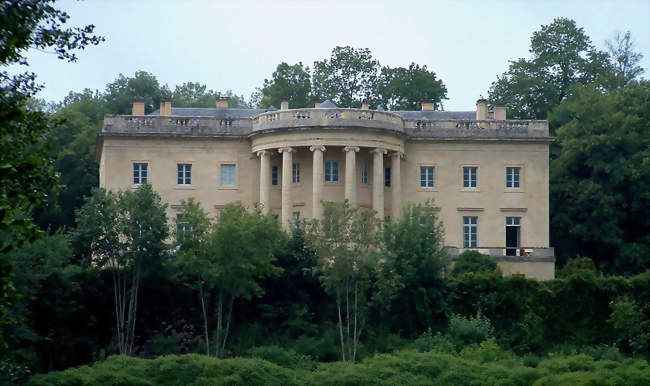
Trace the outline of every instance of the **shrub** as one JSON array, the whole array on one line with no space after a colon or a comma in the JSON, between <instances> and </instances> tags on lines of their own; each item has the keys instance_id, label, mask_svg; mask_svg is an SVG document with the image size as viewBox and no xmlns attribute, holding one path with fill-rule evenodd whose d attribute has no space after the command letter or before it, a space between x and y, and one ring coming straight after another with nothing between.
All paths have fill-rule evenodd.
<instances>
[{"instance_id":1,"label":"shrub","mask_svg":"<svg viewBox=\"0 0 650 386\"><path fill-rule=\"evenodd\" d=\"M287 349L276 346L262 346L252 348L247 351L246 356L250 357L263 359L289 369L297 369L312 370L316 368L316 363L307 355L300 354L291 349Z\"/></svg>"},{"instance_id":2,"label":"shrub","mask_svg":"<svg viewBox=\"0 0 650 386\"><path fill-rule=\"evenodd\" d=\"M480 343L494 336L494 330L489 319L483 315L479 311L475 318L474 316L464 317L460 315L451 315L449 322L449 328L448 335L450 340L458 350L467 345Z\"/></svg>"},{"instance_id":3,"label":"shrub","mask_svg":"<svg viewBox=\"0 0 650 386\"><path fill-rule=\"evenodd\" d=\"M562 269L559 272L558 277L564 278L576 275L597 275L598 272L594 263L590 258L581 256L571 259L569 259Z\"/></svg>"},{"instance_id":4,"label":"shrub","mask_svg":"<svg viewBox=\"0 0 650 386\"><path fill-rule=\"evenodd\" d=\"M632 299L628 297L618 297L611 305L612 312L608 322L613 328L615 336L615 343L622 351L635 354L645 352L648 348L648 342L650 335L648 328L649 323L638 309L636 302Z\"/></svg>"},{"instance_id":5,"label":"shrub","mask_svg":"<svg viewBox=\"0 0 650 386\"><path fill-rule=\"evenodd\" d=\"M415 342L415 347L421 352L427 352L432 351L450 353L455 352L455 347L447 335L441 335L439 331L434 335L430 327L428 330L417 338Z\"/></svg>"},{"instance_id":6,"label":"shrub","mask_svg":"<svg viewBox=\"0 0 650 386\"><path fill-rule=\"evenodd\" d=\"M453 267L451 275L455 277L465 273L482 273L497 272L498 268L495 259L488 255L472 250L467 250L460 254Z\"/></svg>"}]
</instances>

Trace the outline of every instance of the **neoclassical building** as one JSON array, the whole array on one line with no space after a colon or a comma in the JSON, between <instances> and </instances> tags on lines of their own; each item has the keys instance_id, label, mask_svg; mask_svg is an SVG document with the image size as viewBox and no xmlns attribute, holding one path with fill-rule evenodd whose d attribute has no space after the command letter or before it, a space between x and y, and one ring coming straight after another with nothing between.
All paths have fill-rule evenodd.
<instances>
[{"instance_id":1,"label":"neoclassical building","mask_svg":"<svg viewBox=\"0 0 650 386\"><path fill-rule=\"evenodd\" d=\"M489 112L487 101L479 100L475 111L435 111L433 102L423 101L419 111L371 111L365 103L361 109L340 108L327 101L312 108L290 109L287 102L283 102L280 109L228 109L228 98L220 98L215 108L192 108L172 107L170 101L163 101L158 111L145 116L143 101L134 102L132 115L107 115L97 145L97 158L100 170L100 186L113 190L132 189L149 182L169 205L168 214L171 219L183 213L182 200L194 197L213 215L226 203L238 201L251 206L258 203L278 216L286 227L296 218L318 218L322 200L342 201L347 198L352 204L374 209L380 216L399 216L405 204L434 199L445 228L445 244L452 260L465 249L476 249L495 257L504 273L522 273L530 277L549 279L554 277L554 251L549 245L549 145L553 140L549 135L547 121L506 120L506 107L496 106Z\"/></svg>"}]
</instances>

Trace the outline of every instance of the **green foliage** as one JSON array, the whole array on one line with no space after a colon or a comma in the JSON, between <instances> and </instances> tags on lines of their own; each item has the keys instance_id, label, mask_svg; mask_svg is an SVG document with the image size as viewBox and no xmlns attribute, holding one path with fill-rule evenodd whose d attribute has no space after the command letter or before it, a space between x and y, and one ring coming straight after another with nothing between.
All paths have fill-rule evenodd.
<instances>
[{"instance_id":1,"label":"green foliage","mask_svg":"<svg viewBox=\"0 0 650 386\"><path fill-rule=\"evenodd\" d=\"M376 94L376 85L380 66L378 61L374 59L369 49L358 49L348 46L343 47L337 46L332 51L330 59L314 62L314 68L312 80L312 94L314 99L322 101L328 98L337 105L346 108L360 107L363 100L371 100Z\"/></svg>"},{"instance_id":2,"label":"green foliage","mask_svg":"<svg viewBox=\"0 0 650 386\"><path fill-rule=\"evenodd\" d=\"M259 358L289 369L301 369L310 371L316 369L316 363L309 356L297 353L297 352L291 349L287 349L276 346L263 346L251 348L247 351L246 356L254 358Z\"/></svg>"},{"instance_id":3,"label":"green foliage","mask_svg":"<svg viewBox=\"0 0 650 386\"><path fill-rule=\"evenodd\" d=\"M382 315L384 319L395 319L390 321L406 331L420 331L431 325L444 314L444 285L442 279L442 273L447 264L447 255L444 245L444 229L437 215L437 209L431 200L423 204L409 204L400 219L387 219L381 235L383 243L382 248L383 261L379 266L379 277L376 284L378 291L374 299L376 304L391 311L386 315ZM405 319L403 315L412 315Z\"/></svg>"},{"instance_id":4,"label":"green foliage","mask_svg":"<svg viewBox=\"0 0 650 386\"><path fill-rule=\"evenodd\" d=\"M557 157L551 160L550 168L551 182L550 190L551 210L551 241L561 257L581 255L591 256L600 270L628 275L643 272L650 268L650 224L646 210L650 205L650 167L647 161L650 156L650 82L644 81L632 84L613 93L605 94L591 86L578 89L574 96L557 107L550 118L553 125L557 127Z\"/></svg>"},{"instance_id":5,"label":"green foliage","mask_svg":"<svg viewBox=\"0 0 650 386\"><path fill-rule=\"evenodd\" d=\"M566 264L562 268L559 273L558 277L565 278L575 275L597 275L598 272L594 263L590 258L581 256L576 257L576 258L568 260Z\"/></svg>"},{"instance_id":6,"label":"green foliage","mask_svg":"<svg viewBox=\"0 0 650 386\"><path fill-rule=\"evenodd\" d=\"M452 315L449 320L449 324L448 335L449 339L456 348L458 350L467 345L480 343L490 338L494 335L494 329L489 319L480 313L475 316L464 317L460 315Z\"/></svg>"},{"instance_id":7,"label":"green foliage","mask_svg":"<svg viewBox=\"0 0 650 386\"><path fill-rule=\"evenodd\" d=\"M287 98L290 108L305 108L314 106L309 106L311 101L310 95L311 87L311 80L309 71L309 67L304 67L301 62L292 66L282 61L273 73L271 79L265 79L263 86L260 90L262 97L258 105L262 108L267 108L272 105L280 109L281 100Z\"/></svg>"},{"instance_id":8,"label":"green foliage","mask_svg":"<svg viewBox=\"0 0 650 386\"><path fill-rule=\"evenodd\" d=\"M610 56L610 63L613 68L612 81L614 88L617 86L621 87L626 85L641 75L644 71L643 67L639 66L639 63L644 56L640 53L634 51L634 43L629 30L624 33L618 32L613 40L606 41L607 50Z\"/></svg>"},{"instance_id":9,"label":"green foliage","mask_svg":"<svg viewBox=\"0 0 650 386\"><path fill-rule=\"evenodd\" d=\"M61 372L34 376L27 385L76 384L131 384L135 385L200 384L233 384L260 385L264 384L307 385L334 384L338 385L451 384L506 384L529 385L586 384L613 384L640 385L650 383L650 367L646 361L637 359L611 360L597 360L587 355L566 355L552 354L538 362L536 367L525 366L508 352L501 350L493 341L489 340L480 345L470 347L459 355L435 352L420 352L408 350L390 355L384 354L365 359L359 365L341 362L321 364L312 372L301 369L284 368L262 359L239 358L222 360L199 355L167 356L151 360L122 357L111 357L90 367L86 366Z\"/></svg>"},{"instance_id":10,"label":"green foliage","mask_svg":"<svg viewBox=\"0 0 650 386\"><path fill-rule=\"evenodd\" d=\"M451 275L456 277L468 273L499 273L500 271L497 266L495 259L490 256L474 250L467 250L460 254L458 258L454 263Z\"/></svg>"},{"instance_id":11,"label":"green foliage","mask_svg":"<svg viewBox=\"0 0 650 386\"><path fill-rule=\"evenodd\" d=\"M447 99L446 95L447 90L441 79L436 79L436 74L432 71L428 71L426 64L422 67L415 63L411 63L408 68L398 67L394 68L386 67L382 67L379 77L377 89L377 93L382 105L389 110L418 110L420 107L420 102L424 100L432 100L438 108L441 109L442 100Z\"/></svg>"},{"instance_id":12,"label":"green foliage","mask_svg":"<svg viewBox=\"0 0 650 386\"><path fill-rule=\"evenodd\" d=\"M636 354L640 353L647 352L650 341L650 321L646 319L634 300L628 297L618 297L611 305L612 312L608 321L614 331L615 343L623 352Z\"/></svg>"},{"instance_id":13,"label":"green foliage","mask_svg":"<svg viewBox=\"0 0 650 386\"><path fill-rule=\"evenodd\" d=\"M510 119L545 119L554 106L565 100L570 95L572 86L579 84L583 85L596 81L605 82L611 71L606 53L596 50L584 30L576 25L575 21L564 18L556 18L551 24L543 26L532 35L530 49L532 59L519 59L511 62L509 69L493 82L489 91L490 102L494 104L502 103L507 105Z\"/></svg>"}]
</instances>

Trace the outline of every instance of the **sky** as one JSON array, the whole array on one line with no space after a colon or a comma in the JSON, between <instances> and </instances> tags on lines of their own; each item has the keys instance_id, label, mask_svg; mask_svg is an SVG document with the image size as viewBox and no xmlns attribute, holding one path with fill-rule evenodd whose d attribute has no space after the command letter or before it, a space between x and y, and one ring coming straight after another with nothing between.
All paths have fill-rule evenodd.
<instances>
[{"instance_id":1,"label":"sky","mask_svg":"<svg viewBox=\"0 0 650 386\"><path fill-rule=\"evenodd\" d=\"M188 81L201 83L216 91L231 90L249 100L251 93L269 77L280 62L301 63L312 67L314 61L328 58L335 45L369 48L381 65L406 67L412 62L428 66L447 87L449 99L443 104L446 110L473 110L478 97L486 96L491 83L507 69L510 60L528 56L531 34L560 16L575 20L599 49L605 49L605 41L614 37L617 32L631 31L638 52L644 55L641 65L646 69L645 78L650 78L650 0L586 1L571 0L525 1L366 1L344 0L296 1L276 0L272 1L126 0L87 0L82 2L62 1L56 4L71 15L69 24L75 26L95 24L97 33L105 37L107 41L78 53L78 63L67 63L56 59L55 55L31 50L28 55L31 68L45 87L37 96L49 101L60 101L71 91L80 91L86 88L102 90L120 74L131 76L139 69L154 74L161 84L168 84L171 88Z\"/></svg>"}]
</instances>

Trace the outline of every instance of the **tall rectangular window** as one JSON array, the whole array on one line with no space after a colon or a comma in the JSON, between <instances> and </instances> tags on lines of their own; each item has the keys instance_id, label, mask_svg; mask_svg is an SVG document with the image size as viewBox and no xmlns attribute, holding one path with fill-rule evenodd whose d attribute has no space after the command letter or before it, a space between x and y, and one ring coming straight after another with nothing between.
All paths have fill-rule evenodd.
<instances>
[{"instance_id":1,"label":"tall rectangular window","mask_svg":"<svg viewBox=\"0 0 650 386\"><path fill-rule=\"evenodd\" d=\"M325 182L337 182L339 181L339 177L338 172L339 174L338 162L336 161L326 161L325 164Z\"/></svg>"},{"instance_id":2,"label":"tall rectangular window","mask_svg":"<svg viewBox=\"0 0 650 386\"><path fill-rule=\"evenodd\" d=\"M463 216L463 248L477 248L477 222L478 218L475 216Z\"/></svg>"},{"instance_id":3,"label":"tall rectangular window","mask_svg":"<svg viewBox=\"0 0 650 386\"><path fill-rule=\"evenodd\" d=\"M221 164L221 186L230 187L236 185L236 164Z\"/></svg>"},{"instance_id":4,"label":"tall rectangular window","mask_svg":"<svg viewBox=\"0 0 650 386\"><path fill-rule=\"evenodd\" d=\"M476 188L477 186L477 172L478 168L476 167L463 167L463 187L466 188Z\"/></svg>"},{"instance_id":5,"label":"tall rectangular window","mask_svg":"<svg viewBox=\"0 0 650 386\"><path fill-rule=\"evenodd\" d=\"M433 188L434 186L434 178L435 168L432 166L421 166L420 169L420 187L425 188Z\"/></svg>"},{"instance_id":6,"label":"tall rectangular window","mask_svg":"<svg viewBox=\"0 0 650 386\"><path fill-rule=\"evenodd\" d=\"M146 163L133 163L133 182L135 185L146 184L148 179L148 164Z\"/></svg>"},{"instance_id":7,"label":"tall rectangular window","mask_svg":"<svg viewBox=\"0 0 650 386\"><path fill-rule=\"evenodd\" d=\"M178 185L191 185L192 183L192 164L177 164L177 181Z\"/></svg>"},{"instance_id":8,"label":"tall rectangular window","mask_svg":"<svg viewBox=\"0 0 650 386\"><path fill-rule=\"evenodd\" d=\"M520 188L520 167L506 167L506 188L515 189L516 189Z\"/></svg>"},{"instance_id":9,"label":"tall rectangular window","mask_svg":"<svg viewBox=\"0 0 650 386\"><path fill-rule=\"evenodd\" d=\"M368 164L364 164L362 170L361 176L361 180L362 184L368 184Z\"/></svg>"},{"instance_id":10,"label":"tall rectangular window","mask_svg":"<svg viewBox=\"0 0 650 386\"><path fill-rule=\"evenodd\" d=\"M271 185L274 186L278 186L279 184L279 167L276 165L271 167Z\"/></svg>"},{"instance_id":11,"label":"tall rectangular window","mask_svg":"<svg viewBox=\"0 0 650 386\"><path fill-rule=\"evenodd\" d=\"M293 183L296 184L300 182L300 164L298 163L293 163L292 165L292 169Z\"/></svg>"},{"instance_id":12,"label":"tall rectangular window","mask_svg":"<svg viewBox=\"0 0 650 386\"><path fill-rule=\"evenodd\" d=\"M183 214L179 212L176 216L177 238L181 239L192 230L192 226L187 223L188 222L183 220Z\"/></svg>"},{"instance_id":13,"label":"tall rectangular window","mask_svg":"<svg viewBox=\"0 0 650 386\"><path fill-rule=\"evenodd\" d=\"M384 179L385 177L385 187L390 187L391 185L391 169L390 167L386 167L385 170Z\"/></svg>"}]
</instances>

